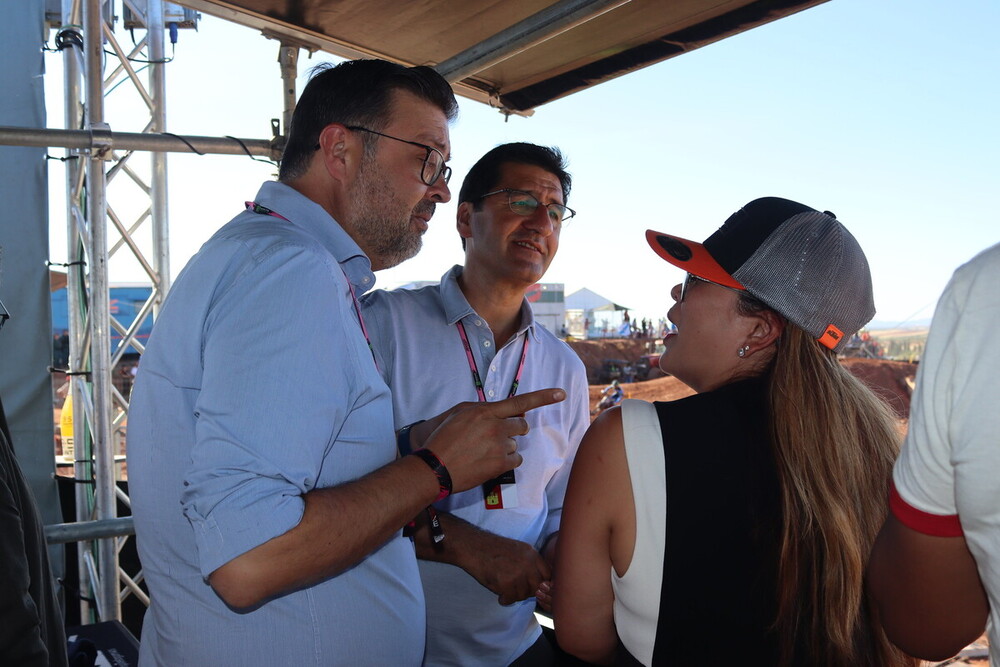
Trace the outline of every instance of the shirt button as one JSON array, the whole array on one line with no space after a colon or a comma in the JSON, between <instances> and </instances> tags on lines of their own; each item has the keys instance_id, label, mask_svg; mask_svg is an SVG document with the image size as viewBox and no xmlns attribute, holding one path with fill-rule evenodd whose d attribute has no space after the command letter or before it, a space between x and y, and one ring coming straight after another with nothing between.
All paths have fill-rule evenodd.
<instances>
[{"instance_id":1,"label":"shirt button","mask_svg":"<svg viewBox=\"0 0 1000 667\"><path fill-rule=\"evenodd\" d=\"M366 276L367 277L364 277L362 282L365 284L367 284L370 282L371 278Z\"/></svg>"},{"instance_id":2,"label":"shirt button","mask_svg":"<svg viewBox=\"0 0 1000 667\"><path fill-rule=\"evenodd\" d=\"M493 364L490 368L491 371L496 371L496 366L494 365Z\"/></svg>"},{"instance_id":3,"label":"shirt button","mask_svg":"<svg viewBox=\"0 0 1000 667\"><path fill-rule=\"evenodd\" d=\"M475 321L475 325L478 327L482 326L483 323L482 320L478 319L476 320Z\"/></svg>"},{"instance_id":4,"label":"shirt button","mask_svg":"<svg viewBox=\"0 0 1000 667\"><path fill-rule=\"evenodd\" d=\"M483 344L484 347L489 348L491 345L490 341L484 341Z\"/></svg>"},{"instance_id":5,"label":"shirt button","mask_svg":"<svg viewBox=\"0 0 1000 667\"><path fill-rule=\"evenodd\" d=\"M493 390L490 390L488 393L489 396L492 397L496 394L495 393Z\"/></svg>"}]
</instances>

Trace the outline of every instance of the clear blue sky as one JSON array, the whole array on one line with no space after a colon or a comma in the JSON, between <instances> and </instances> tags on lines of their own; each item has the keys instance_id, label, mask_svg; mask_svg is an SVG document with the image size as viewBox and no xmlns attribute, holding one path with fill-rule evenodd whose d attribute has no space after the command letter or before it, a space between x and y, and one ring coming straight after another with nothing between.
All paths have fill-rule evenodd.
<instances>
[{"instance_id":1,"label":"clear blue sky","mask_svg":"<svg viewBox=\"0 0 1000 667\"><path fill-rule=\"evenodd\" d=\"M817 7L538 108L533 117L505 119L494 110L464 99L452 135L455 190L474 160L498 143L523 140L559 146L568 156L575 183L569 204L580 212L563 234L560 250L544 281L565 283L567 295L584 286L631 308L638 316L661 317L670 305L668 290L682 275L657 258L643 241L647 227L703 241L739 206L758 196L777 195L833 211L859 239L872 265L879 322L927 319L954 268L1000 238L994 199L1000 187L1000 39L1000 4L994 0L960 0L951 4L924 0L833 0ZM250 30L205 16L198 32L182 30L174 61L168 67L168 130L180 134L268 138L269 119L282 116L277 44ZM274 173L274 168L239 157L173 155L169 159L172 273ZM392 287L414 280L434 280L462 259L452 204L439 207L419 257L378 275L379 286ZM127 83L108 96L107 115L113 131L139 131L144 120ZM51 166L54 259L65 256L61 167ZM62 127L60 56L48 55L49 127ZM119 182L110 187L111 202L127 218L141 203ZM142 280L142 275L132 261L111 260L112 281ZM309 67L328 58L319 52L310 59L300 58L300 91ZM148 159L140 155L136 164L145 169Z\"/></svg>"}]
</instances>

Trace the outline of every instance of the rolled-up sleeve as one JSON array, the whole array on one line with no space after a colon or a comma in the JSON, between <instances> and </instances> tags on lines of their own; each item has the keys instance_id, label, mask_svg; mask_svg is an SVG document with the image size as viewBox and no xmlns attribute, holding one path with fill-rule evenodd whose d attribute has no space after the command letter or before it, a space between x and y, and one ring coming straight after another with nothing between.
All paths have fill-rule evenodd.
<instances>
[{"instance_id":1,"label":"rolled-up sleeve","mask_svg":"<svg viewBox=\"0 0 1000 667\"><path fill-rule=\"evenodd\" d=\"M253 258L215 294L204 327L202 384L195 404L196 438L181 498L183 510L194 530L201 574L207 576L226 562L295 527L305 510L302 495L316 487L321 469L350 408L358 374L357 359L339 352L350 349L345 337L357 334L346 279L333 259L311 248L279 243L269 248L265 256Z\"/></svg>"}]
</instances>

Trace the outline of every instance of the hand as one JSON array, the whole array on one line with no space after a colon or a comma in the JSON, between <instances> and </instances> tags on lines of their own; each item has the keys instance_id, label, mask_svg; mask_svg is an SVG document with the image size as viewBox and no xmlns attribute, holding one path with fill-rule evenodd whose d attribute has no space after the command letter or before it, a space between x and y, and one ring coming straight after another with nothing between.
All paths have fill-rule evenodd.
<instances>
[{"instance_id":1,"label":"hand","mask_svg":"<svg viewBox=\"0 0 1000 667\"><path fill-rule=\"evenodd\" d=\"M566 395L562 389L546 389L515 396L501 401L485 403L462 403L436 417L414 427L411 433L411 445L417 449L422 441L424 447L429 448L447 468L451 477L453 492L470 489L520 465L523 459L517 451L517 444L513 437L528 433L528 425L523 416L527 411L564 400Z\"/></svg>"},{"instance_id":2,"label":"hand","mask_svg":"<svg viewBox=\"0 0 1000 667\"><path fill-rule=\"evenodd\" d=\"M545 611L551 613L552 609L552 600L554 593L554 583L551 579L542 582L536 591L535 595L538 606ZM555 568L556 547L557 547L559 533L556 531L547 538L541 550L541 556L550 567L550 571L554 572Z\"/></svg>"},{"instance_id":3,"label":"hand","mask_svg":"<svg viewBox=\"0 0 1000 667\"><path fill-rule=\"evenodd\" d=\"M539 607L544 611L551 613L552 609L552 597L554 590L554 583L551 581L543 581L539 586L535 593L536 601Z\"/></svg>"},{"instance_id":4,"label":"hand","mask_svg":"<svg viewBox=\"0 0 1000 667\"><path fill-rule=\"evenodd\" d=\"M469 553L474 554L463 566L478 582L498 596L498 600L501 605L509 605L535 596L540 587L551 579L551 571L548 565L538 552L529 544L489 533L481 532L475 549Z\"/></svg>"}]
</instances>

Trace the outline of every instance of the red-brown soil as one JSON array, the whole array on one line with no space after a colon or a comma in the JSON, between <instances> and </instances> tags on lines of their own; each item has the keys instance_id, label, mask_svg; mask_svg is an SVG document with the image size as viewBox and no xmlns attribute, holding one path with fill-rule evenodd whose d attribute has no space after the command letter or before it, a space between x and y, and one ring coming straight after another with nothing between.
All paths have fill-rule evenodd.
<instances>
[{"instance_id":1,"label":"red-brown soil","mask_svg":"<svg viewBox=\"0 0 1000 667\"><path fill-rule=\"evenodd\" d=\"M917 365L906 362L855 358L841 360L843 365L889 404L901 419L908 420L911 396Z\"/></svg>"},{"instance_id":2,"label":"red-brown soil","mask_svg":"<svg viewBox=\"0 0 1000 667\"><path fill-rule=\"evenodd\" d=\"M911 363L873 359L851 358L842 360L843 365L853 374L889 403L902 420L907 420L909 415L910 395L917 366ZM588 376L593 378L605 358L633 360L646 353L645 340L602 340L574 341L570 343L588 368ZM646 381L622 384L626 397L652 401L674 400L695 393L674 377L660 377ZM590 390L591 408L596 407L603 385L591 385Z\"/></svg>"},{"instance_id":3,"label":"red-brown soil","mask_svg":"<svg viewBox=\"0 0 1000 667\"><path fill-rule=\"evenodd\" d=\"M568 343L583 361L587 369L589 382L596 385L599 381L599 372L605 359L619 359L629 361L635 361L652 350L646 349L652 346L652 339L595 339L593 340L573 340ZM662 375L656 368L655 375ZM650 377L655 376L651 372Z\"/></svg>"}]
</instances>

